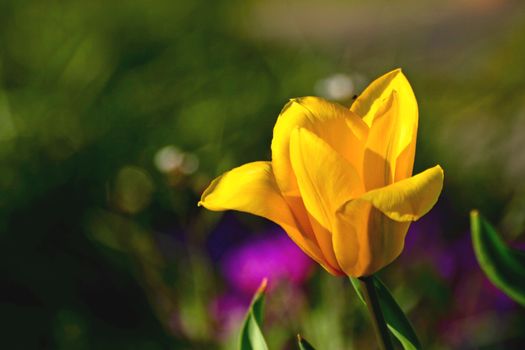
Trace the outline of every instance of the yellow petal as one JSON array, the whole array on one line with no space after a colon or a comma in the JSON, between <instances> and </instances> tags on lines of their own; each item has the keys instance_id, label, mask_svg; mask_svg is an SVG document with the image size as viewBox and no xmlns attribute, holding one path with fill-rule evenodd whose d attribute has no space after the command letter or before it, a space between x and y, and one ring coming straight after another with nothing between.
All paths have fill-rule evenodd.
<instances>
[{"instance_id":1,"label":"yellow petal","mask_svg":"<svg viewBox=\"0 0 525 350\"><path fill-rule=\"evenodd\" d=\"M436 203L442 189L444 176L443 169L438 165L412 177L382 188L365 193L361 198L369 202L376 208L390 218L396 221L415 221L428 212Z\"/></svg>"},{"instance_id":2,"label":"yellow petal","mask_svg":"<svg viewBox=\"0 0 525 350\"><path fill-rule=\"evenodd\" d=\"M415 155L417 134L417 130L415 128L413 131L413 141L397 156L393 172L394 178L394 183L408 178L412 176Z\"/></svg>"},{"instance_id":3,"label":"yellow petal","mask_svg":"<svg viewBox=\"0 0 525 350\"><path fill-rule=\"evenodd\" d=\"M392 159L392 153L396 151L395 145L396 127L395 123L397 112L397 101L396 94L392 93L387 101L378 112L371 129L366 143L363 164L363 177L366 190L370 190L386 186L394 182L394 169L395 163Z\"/></svg>"},{"instance_id":4,"label":"yellow petal","mask_svg":"<svg viewBox=\"0 0 525 350\"><path fill-rule=\"evenodd\" d=\"M325 142L314 134L305 129L295 129L292 133L290 139L290 155L293 170L296 176L300 192L307 211L311 216L310 222L317 241L325 258L334 266L338 267L337 260L333 251L331 234L336 210L345 202L360 195L363 191L363 187L358 175L352 165Z\"/></svg>"},{"instance_id":5,"label":"yellow petal","mask_svg":"<svg viewBox=\"0 0 525 350\"><path fill-rule=\"evenodd\" d=\"M308 232L312 228L302 229L291 210L279 191L273 173L271 163L259 161L246 164L230 171L215 179L203 193L199 204L210 210L218 211L227 210L237 210L264 217L280 225L300 248L313 259L319 263L332 274L341 273L327 264L315 241L310 237L305 236L304 232Z\"/></svg>"},{"instance_id":6,"label":"yellow petal","mask_svg":"<svg viewBox=\"0 0 525 350\"><path fill-rule=\"evenodd\" d=\"M389 73L375 80L351 106L351 110L360 115L370 128L366 147L364 163L364 173L363 177L366 181L366 189L369 190L385 186L404 179L410 177L412 173L415 151L418 121L418 111L416 99L408 81L399 69Z\"/></svg>"},{"instance_id":7,"label":"yellow petal","mask_svg":"<svg viewBox=\"0 0 525 350\"><path fill-rule=\"evenodd\" d=\"M405 237L410 223L394 221L372 206L368 200L356 199L348 202L338 210L336 226L333 236L333 246L340 267L348 276L357 277L371 275L392 262L403 250Z\"/></svg>"},{"instance_id":8,"label":"yellow petal","mask_svg":"<svg viewBox=\"0 0 525 350\"><path fill-rule=\"evenodd\" d=\"M320 138L306 129L298 128L291 132L290 143L290 156L293 170L296 176L301 195L307 210L322 226L331 231L335 212L345 202L360 195L363 191L363 187L356 170L350 163Z\"/></svg>"},{"instance_id":9,"label":"yellow petal","mask_svg":"<svg viewBox=\"0 0 525 350\"><path fill-rule=\"evenodd\" d=\"M321 256L323 261L323 267L330 273L334 275L344 275L337 263L331 244L331 234L314 218L309 214L304 205L303 199L300 197L295 197L288 196L284 197L292 212L304 236L311 241L316 243L317 247L319 247Z\"/></svg>"},{"instance_id":10,"label":"yellow petal","mask_svg":"<svg viewBox=\"0 0 525 350\"><path fill-rule=\"evenodd\" d=\"M388 99L394 90L400 97L400 103L403 113L409 118L415 118L417 124L417 114L418 116L417 103L413 91L408 81L400 69L396 69L378 78L369 85L353 103L350 110L355 113L365 121L367 125L371 127L377 112Z\"/></svg>"},{"instance_id":11,"label":"yellow petal","mask_svg":"<svg viewBox=\"0 0 525 350\"><path fill-rule=\"evenodd\" d=\"M333 247L340 269L350 276L357 277L373 274L393 261L403 250L405 237L410 223L428 212L436 202L442 189L443 181L443 171L440 166L435 166L417 175L389 186L366 193L356 199L350 200L341 206L336 215L335 227L333 233Z\"/></svg>"},{"instance_id":12,"label":"yellow petal","mask_svg":"<svg viewBox=\"0 0 525 350\"><path fill-rule=\"evenodd\" d=\"M283 109L279 116L274 129L272 143L272 161L275 177L283 195L288 196L300 196L295 176L292 171L291 166L289 148L291 131L297 128L305 128L324 140L334 149L355 166L362 163L363 149L368 131L367 125L357 116L344 107L316 97L304 97L291 100Z\"/></svg>"}]
</instances>

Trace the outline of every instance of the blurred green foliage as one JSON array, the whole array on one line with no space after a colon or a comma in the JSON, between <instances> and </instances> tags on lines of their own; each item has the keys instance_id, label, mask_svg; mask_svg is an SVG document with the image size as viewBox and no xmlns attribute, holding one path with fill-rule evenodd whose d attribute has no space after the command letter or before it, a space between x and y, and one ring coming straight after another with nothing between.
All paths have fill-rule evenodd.
<instances>
[{"instance_id":1,"label":"blurred green foliage","mask_svg":"<svg viewBox=\"0 0 525 350\"><path fill-rule=\"evenodd\" d=\"M467 230L469 208L478 207L515 240L525 230L525 160L523 154L525 122L525 11L519 1L431 1L423 5L411 0L393 4L378 0L367 3L331 0L327 2L154 1L110 2L7 0L0 2L0 226L2 345L20 348L64 348L209 349L230 341L219 337L208 310L210 300L226 288L205 248L207 237L221 217L196 208L198 197L209 180L223 171L251 160L268 159L272 128L281 107L292 97L324 93L315 86L337 72L351 76L355 93L370 80L397 66L402 67L412 83L420 104L420 127L416 171L439 162L446 171L444 237L452 241ZM300 332L315 344L330 344L330 349L365 348L371 335L348 286L317 270L307 287L308 302L287 320L270 321L271 349L294 343L293 335ZM406 309L417 309L418 331L423 344L450 345L433 331L432 317L442 316L440 306L454 304L447 285L421 264L404 273L401 265L388 271L395 293ZM265 225L259 219L239 215L249 234ZM168 146L168 165L160 169L154 159ZM497 335L479 340L482 345L505 343ZM465 330L465 337L477 345L475 338ZM516 320L507 337L513 339ZM351 103L351 94L340 102ZM419 301L430 298L432 306Z\"/></svg>"}]
</instances>

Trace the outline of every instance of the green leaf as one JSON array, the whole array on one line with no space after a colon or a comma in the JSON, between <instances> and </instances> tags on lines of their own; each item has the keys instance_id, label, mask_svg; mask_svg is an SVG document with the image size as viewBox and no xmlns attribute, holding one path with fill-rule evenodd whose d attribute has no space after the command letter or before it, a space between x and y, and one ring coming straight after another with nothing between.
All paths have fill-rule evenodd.
<instances>
[{"instance_id":1,"label":"green leaf","mask_svg":"<svg viewBox=\"0 0 525 350\"><path fill-rule=\"evenodd\" d=\"M471 232L474 249L479 265L491 282L511 298L523 306L525 306L525 252L508 247L488 221L481 216L477 211L473 210L470 215L471 223Z\"/></svg>"},{"instance_id":2,"label":"green leaf","mask_svg":"<svg viewBox=\"0 0 525 350\"><path fill-rule=\"evenodd\" d=\"M301 350L315 350L315 348L307 341L298 334L297 336L299 348Z\"/></svg>"},{"instance_id":3,"label":"green leaf","mask_svg":"<svg viewBox=\"0 0 525 350\"><path fill-rule=\"evenodd\" d=\"M366 305L366 302L364 297L361 291L361 283L359 279L350 277L349 279L361 302Z\"/></svg>"},{"instance_id":4,"label":"green leaf","mask_svg":"<svg viewBox=\"0 0 525 350\"><path fill-rule=\"evenodd\" d=\"M242 328L240 336L239 349L242 350L269 350L261 330L264 300L264 295L267 285L267 280L264 279L253 298L249 309L246 315Z\"/></svg>"},{"instance_id":5,"label":"green leaf","mask_svg":"<svg viewBox=\"0 0 525 350\"><path fill-rule=\"evenodd\" d=\"M387 288L378 277L373 276L374 283L385 320L390 331L399 341L405 350L416 350L421 349L421 345L413 328L406 316ZM358 278L349 278L360 300L366 305L365 300L361 291L361 284Z\"/></svg>"}]
</instances>

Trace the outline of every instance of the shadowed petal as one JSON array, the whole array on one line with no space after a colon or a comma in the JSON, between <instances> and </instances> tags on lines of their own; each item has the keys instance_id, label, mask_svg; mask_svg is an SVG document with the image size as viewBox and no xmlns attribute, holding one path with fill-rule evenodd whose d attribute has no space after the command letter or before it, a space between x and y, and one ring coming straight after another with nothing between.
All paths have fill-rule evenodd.
<instances>
[{"instance_id":1,"label":"shadowed petal","mask_svg":"<svg viewBox=\"0 0 525 350\"><path fill-rule=\"evenodd\" d=\"M365 193L359 198L350 200L341 206L336 215L336 220L332 238L334 251L341 269L347 274L354 277L369 275L376 272L393 261L403 250L405 238L410 222L416 220L428 212L436 202L442 189L443 181L443 171L440 166L435 166L417 175L389 186Z\"/></svg>"},{"instance_id":2,"label":"shadowed petal","mask_svg":"<svg viewBox=\"0 0 525 350\"><path fill-rule=\"evenodd\" d=\"M333 238L334 250L341 268L348 276L357 277L371 275L390 263L403 251L404 241L410 222L397 222L384 215L381 211L373 207L371 203L362 199L348 201L336 214L337 220Z\"/></svg>"},{"instance_id":3,"label":"shadowed petal","mask_svg":"<svg viewBox=\"0 0 525 350\"><path fill-rule=\"evenodd\" d=\"M331 233L324 228L317 220L310 215L306 209L302 197L286 196L284 198L291 209L295 219L299 226L301 231L306 238L316 243L320 250L323 259L328 268L324 267L332 274L337 275L343 274L337 264L330 241Z\"/></svg>"}]
</instances>

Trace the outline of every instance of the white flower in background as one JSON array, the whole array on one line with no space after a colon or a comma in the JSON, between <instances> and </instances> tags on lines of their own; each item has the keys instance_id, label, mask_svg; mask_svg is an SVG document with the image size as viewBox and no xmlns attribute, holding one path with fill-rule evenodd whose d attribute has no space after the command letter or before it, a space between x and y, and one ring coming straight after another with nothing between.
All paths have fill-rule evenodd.
<instances>
[{"instance_id":1,"label":"white flower in background","mask_svg":"<svg viewBox=\"0 0 525 350\"><path fill-rule=\"evenodd\" d=\"M181 173L187 175L193 174L199 168L199 160L197 156L191 153L185 153L178 148L172 145L168 145L158 150L154 157L154 163L158 170L163 173L171 173L177 170Z\"/></svg>"},{"instance_id":2,"label":"white flower in background","mask_svg":"<svg viewBox=\"0 0 525 350\"><path fill-rule=\"evenodd\" d=\"M314 89L317 95L319 95L329 100L341 101L350 99L360 91L364 89L368 80L362 75L358 73L350 74L336 73L318 81L315 85Z\"/></svg>"},{"instance_id":3,"label":"white flower in background","mask_svg":"<svg viewBox=\"0 0 525 350\"><path fill-rule=\"evenodd\" d=\"M342 100L350 98L354 93L355 89L354 84L350 76L345 74L339 73L330 76L324 79L318 81L315 86L315 92L320 95L330 100Z\"/></svg>"},{"instance_id":4,"label":"white flower in background","mask_svg":"<svg viewBox=\"0 0 525 350\"><path fill-rule=\"evenodd\" d=\"M174 146L173 145L169 145L162 148L157 151L154 157L154 163L158 170L163 173L168 173L173 171L182 165L184 158L184 153Z\"/></svg>"}]
</instances>

